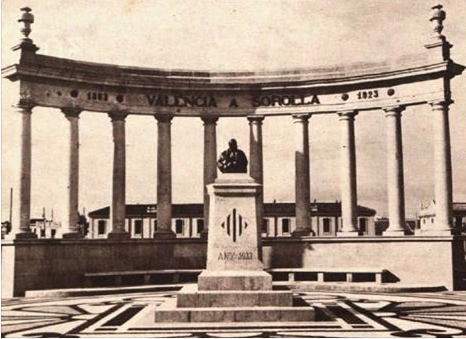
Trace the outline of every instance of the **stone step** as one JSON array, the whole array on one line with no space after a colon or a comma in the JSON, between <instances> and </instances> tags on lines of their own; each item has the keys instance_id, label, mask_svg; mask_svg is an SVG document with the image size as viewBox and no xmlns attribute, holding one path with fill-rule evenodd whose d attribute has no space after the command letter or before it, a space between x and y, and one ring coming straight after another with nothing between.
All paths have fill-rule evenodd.
<instances>
[{"instance_id":1,"label":"stone step","mask_svg":"<svg viewBox=\"0 0 466 339\"><path fill-rule=\"evenodd\" d=\"M198 308L221 307L238 307L257 306L261 307L268 306L274 306L291 307L293 304L293 297L292 292L288 290L273 291L199 291L196 285L186 285L177 293L177 307L182 308Z\"/></svg>"},{"instance_id":2,"label":"stone step","mask_svg":"<svg viewBox=\"0 0 466 339\"><path fill-rule=\"evenodd\" d=\"M313 321L315 318L315 312L313 307L308 306L306 307L246 307L224 308L220 307L212 308L191 308L169 309L159 309L155 311L155 323L182 323L215 322L224 322L228 323L235 322L294 322Z\"/></svg>"}]
</instances>

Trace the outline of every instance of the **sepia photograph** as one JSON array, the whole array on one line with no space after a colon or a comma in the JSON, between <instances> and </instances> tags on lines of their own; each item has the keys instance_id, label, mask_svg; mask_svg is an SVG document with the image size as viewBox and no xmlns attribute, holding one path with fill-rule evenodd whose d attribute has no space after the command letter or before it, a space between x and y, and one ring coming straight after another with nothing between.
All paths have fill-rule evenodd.
<instances>
[{"instance_id":1,"label":"sepia photograph","mask_svg":"<svg viewBox=\"0 0 466 339\"><path fill-rule=\"evenodd\" d=\"M1 6L1 336L7 338L259 338L315 338L466 337L466 39L466 0L381 0L3 0Z\"/></svg>"}]
</instances>

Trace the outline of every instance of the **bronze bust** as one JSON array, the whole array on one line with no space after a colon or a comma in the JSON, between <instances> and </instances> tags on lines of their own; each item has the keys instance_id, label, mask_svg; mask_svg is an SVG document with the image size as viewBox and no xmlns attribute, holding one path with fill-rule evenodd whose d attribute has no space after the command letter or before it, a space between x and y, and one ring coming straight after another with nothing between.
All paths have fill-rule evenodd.
<instances>
[{"instance_id":1,"label":"bronze bust","mask_svg":"<svg viewBox=\"0 0 466 339\"><path fill-rule=\"evenodd\" d=\"M248 161L244 152L238 149L236 140L232 138L229 142L229 148L221 153L217 163L218 167L222 173L246 173L247 169Z\"/></svg>"}]
</instances>

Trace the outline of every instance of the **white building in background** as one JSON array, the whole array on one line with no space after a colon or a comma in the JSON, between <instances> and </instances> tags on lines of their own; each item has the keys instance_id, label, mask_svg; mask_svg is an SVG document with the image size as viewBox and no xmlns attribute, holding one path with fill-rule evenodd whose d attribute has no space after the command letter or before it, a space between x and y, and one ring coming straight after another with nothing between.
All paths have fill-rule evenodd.
<instances>
[{"instance_id":1,"label":"white building in background","mask_svg":"<svg viewBox=\"0 0 466 339\"><path fill-rule=\"evenodd\" d=\"M264 203L264 221L262 227L262 237L289 237L296 228L295 203L274 203ZM199 238L204 227L203 210L203 204L190 203L186 204L172 204L172 221L171 228L178 238ZM125 228L130 234L132 238L152 238L157 226L157 206L153 204L131 204L126 206L126 215ZM310 206L313 233L317 236L335 236L337 231L341 228L341 202L313 202ZM103 208L93 211L88 214L90 221L89 238L107 238L107 233L111 231L111 227L109 217L110 207ZM358 206L358 222L360 235L376 236L374 217L377 211L367 207Z\"/></svg>"},{"instance_id":2,"label":"white building in background","mask_svg":"<svg viewBox=\"0 0 466 339\"><path fill-rule=\"evenodd\" d=\"M418 232L421 230L427 230L435 224L435 200L433 200L426 206L421 206L421 207L418 213L418 224L416 230ZM453 224L456 229L461 229L464 234L466 231L466 202L453 202Z\"/></svg>"},{"instance_id":3,"label":"white building in background","mask_svg":"<svg viewBox=\"0 0 466 339\"><path fill-rule=\"evenodd\" d=\"M47 239L62 238L62 230L61 223L56 221L52 219L48 219L44 217L38 218L30 218L30 224L31 232L37 235L37 239ZM4 239L7 234L12 231L8 221L4 221L6 222L2 222L1 233L1 238Z\"/></svg>"},{"instance_id":4,"label":"white building in background","mask_svg":"<svg viewBox=\"0 0 466 339\"><path fill-rule=\"evenodd\" d=\"M31 218L31 228L32 232L36 234L39 239L49 239L60 238L62 235L61 228L61 224L57 222L52 219L47 219L43 217L41 218Z\"/></svg>"}]
</instances>

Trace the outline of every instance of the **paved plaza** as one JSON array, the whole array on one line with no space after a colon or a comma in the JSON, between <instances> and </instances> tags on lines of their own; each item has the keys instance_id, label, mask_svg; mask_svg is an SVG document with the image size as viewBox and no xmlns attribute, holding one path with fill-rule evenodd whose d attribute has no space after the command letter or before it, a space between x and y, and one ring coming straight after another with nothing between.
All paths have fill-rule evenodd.
<instances>
[{"instance_id":1,"label":"paved plaza","mask_svg":"<svg viewBox=\"0 0 466 339\"><path fill-rule=\"evenodd\" d=\"M301 292L297 294L306 302L313 305L316 310L316 320L312 322L288 323L279 324L273 323L220 324L216 323L190 324L153 324L154 310L164 302L175 297L175 291L166 289L166 291L95 296L60 298L16 298L2 301L2 337L186 337L466 337L466 292L407 293L391 294L370 294L327 292Z\"/></svg>"}]
</instances>

